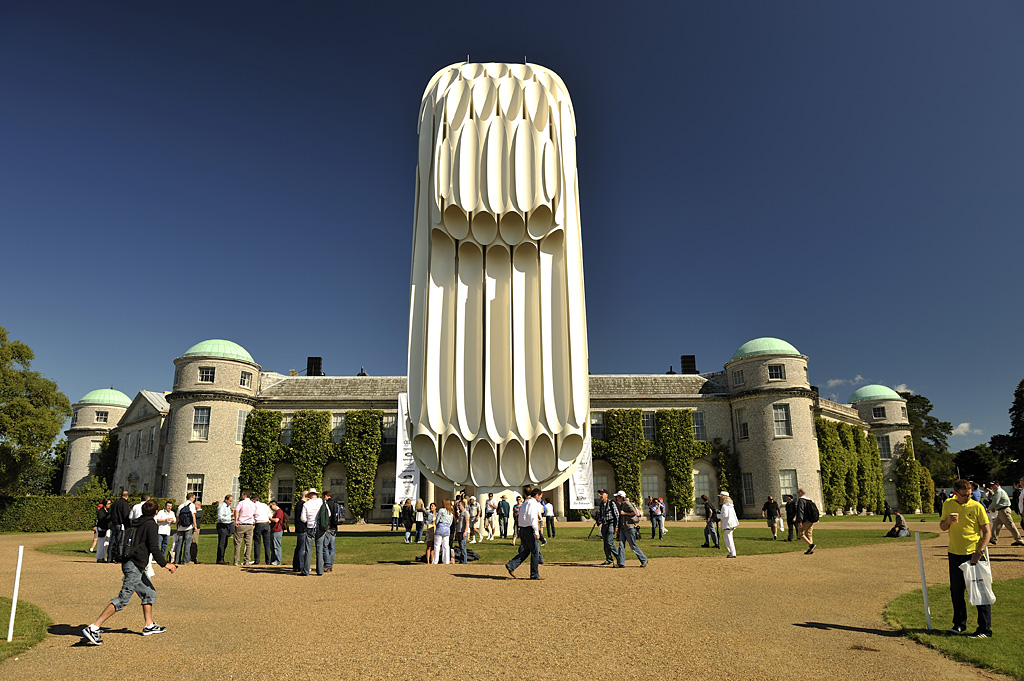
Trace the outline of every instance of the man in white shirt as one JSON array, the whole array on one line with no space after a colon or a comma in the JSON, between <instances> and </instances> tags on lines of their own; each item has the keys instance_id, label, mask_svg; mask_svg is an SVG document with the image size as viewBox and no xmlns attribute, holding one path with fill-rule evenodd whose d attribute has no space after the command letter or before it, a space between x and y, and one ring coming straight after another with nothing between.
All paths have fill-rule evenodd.
<instances>
[{"instance_id":1,"label":"man in white shirt","mask_svg":"<svg viewBox=\"0 0 1024 681\"><path fill-rule=\"evenodd\" d=\"M555 538L555 514L554 507L549 498L544 501L544 516L546 524L547 534L548 538Z\"/></svg>"},{"instance_id":2,"label":"man in white shirt","mask_svg":"<svg viewBox=\"0 0 1024 681\"><path fill-rule=\"evenodd\" d=\"M240 557L244 559L244 564L248 565L252 564L252 545L254 532L256 505L249 497L250 493L244 489L241 493L241 498L234 510L235 533L234 538L234 565L240 565ZM244 555L240 556L243 544L244 544Z\"/></svg>"},{"instance_id":3,"label":"man in white shirt","mask_svg":"<svg viewBox=\"0 0 1024 681\"><path fill-rule=\"evenodd\" d=\"M177 530L175 534L172 562L180 565L189 562L189 554L192 541L192 535L195 528L195 507L193 503L197 495L193 492L186 494L186 501L179 505L176 518L177 524Z\"/></svg>"},{"instance_id":4,"label":"man in white shirt","mask_svg":"<svg viewBox=\"0 0 1024 681\"><path fill-rule=\"evenodd\" d=\"M145 501L150 500L150 495L146 494L143 494L140 502L132 507L129 513L128 517L129 521L134 521L142 516L142 507Z\"/></svg>"},{"instance_id":5,"label":"man in white shirt","mask_svg":"<svg viewBox=\"0 0 1024 681\"><path fill-rule=\"evenodd\" d=\"M303 505L300 515L300 524L305 526L305 532L299 535L298 540L302 542L300 556L300 568L302 576L309 576L310 572L311 556L314 546L316 551L317 559L317 575L323 575L326 562L324 532L317 536L317 520L323 503L316 489L311 489L307 491L309 498Z\"/></svg>"},{"instance_id":6,"label":"man in white shirt","mask_svg":"<svg viewBox=\"0 0 1024 681\"><path fill-rule=\"evenodd\" d=\"M175 515L172 502L169 501L165 503L164 508L156 514L155 519L158 529L158 535L161 554L166 558L168 546L170 541L171 528L175 520Z\"/></svg>"},{"instance_id":7,"label":"man in white shirt","mask_svg":"<svg viewBox=\"0 0 1024 681\"><path fill-rule=\"evenodd\" d=\"M254 537L253 541L254 545L253 558L254 564L259 564L261 545L262 544L264 556L264 561L267 565L271 562L270 531L270 521L271 511L269 505L260 500L257 495L253 500L256 508L254 522Z\"/></svg>"},{"instance_id":8,"label":"man in white shirt","mask_svg":"<svg viewBox=\"0 0 1024 681\"><path fill-rule=\"evenodd\" d=\"M539 488L534 488L531 493L531 497L520 507L517 523L521 544L517 555L510 561L505 566L511 578L515 578L514 571L528 556L530 557L531 579L536 580L545 579L539 575L540 554L539 543L541 536L541 519L544 514L544 507L541 501L542 493Z\"/></svg>"}]
</instances>

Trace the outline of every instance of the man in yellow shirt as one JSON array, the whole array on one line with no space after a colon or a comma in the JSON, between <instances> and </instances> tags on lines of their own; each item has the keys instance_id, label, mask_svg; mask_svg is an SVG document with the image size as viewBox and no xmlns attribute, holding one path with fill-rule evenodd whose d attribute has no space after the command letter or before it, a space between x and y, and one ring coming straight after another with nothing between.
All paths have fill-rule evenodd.
<instances>
[{"instance_id":1,"label":"man in yellow shirt","mask_svg":"<svg viewBox=\"0 0 1024 681\"><path fill-rule=\"evenodd\" d=\"M952 635L963 634L967 628L967 613L964 593L966 589L964 574L959 565L969 561L972 565L977 564L989 542L991 528L986 509L971 497L971 482L961 479L954 483L952 496L943 502L940 520L940 530L949 532L948 562L951 596L953 607L953 627L947 632ZM991 605L978 605L978 629L969 638L988 638L992 637L991 622Z\"/></svg>"}]
</instances>

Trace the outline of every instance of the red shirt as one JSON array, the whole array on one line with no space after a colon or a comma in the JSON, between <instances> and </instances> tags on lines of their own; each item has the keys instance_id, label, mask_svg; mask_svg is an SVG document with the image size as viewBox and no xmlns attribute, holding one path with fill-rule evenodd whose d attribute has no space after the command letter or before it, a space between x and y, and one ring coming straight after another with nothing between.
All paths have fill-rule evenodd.
<instances>
[{"instance_id":1,"label":"red shirt","mask_svg":"<svg viewBox=\"0 0 1024 681\"><path fill-rule=\"evenodd\" d=\"M271 526L271 532L283 532L283 523L286 523L287 517L282 509L278 508L272 515L270 520Z\"/></svg>"}]
</instances>

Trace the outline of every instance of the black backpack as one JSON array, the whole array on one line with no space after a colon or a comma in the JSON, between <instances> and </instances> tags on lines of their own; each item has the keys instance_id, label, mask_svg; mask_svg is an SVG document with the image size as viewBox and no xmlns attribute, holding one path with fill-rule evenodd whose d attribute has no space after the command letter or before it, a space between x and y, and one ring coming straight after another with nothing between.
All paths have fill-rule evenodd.
<instances>
[{"instance_id":1,"label":"black backpack","mask_svg":"<svg viewBox=\"0 0 1024 681\"><path fill-rule=\"evenodd\" d=\"M179 529L186 529L192 526L193 520L193 515L188 505L184 505L179 511L177 524Z\"/></svg>"},{"instance_id":2,"label":"black backpack","mask_svg":"<svg viewBox=\"0 0 1024 681\"><path fill-rule=\"evenodd\" d=\"M124 563L129 562L132 558L138 543L142 540L143 535L140 531L140 526L133 523L124 529L120 535L118 544L119 562Z\"/></svg>"},{"instance_id":3,"label":"black backpack","mask_svg":"<svg viewBox=\"0 0 1024 681\"><path fill-rule=\"evenodd\" d=\"M820 517L819 512L814 501L808 498L804 498L804 504L803 518L805 522L812 523L818 522Z\"/></svg>"}]
</instances>

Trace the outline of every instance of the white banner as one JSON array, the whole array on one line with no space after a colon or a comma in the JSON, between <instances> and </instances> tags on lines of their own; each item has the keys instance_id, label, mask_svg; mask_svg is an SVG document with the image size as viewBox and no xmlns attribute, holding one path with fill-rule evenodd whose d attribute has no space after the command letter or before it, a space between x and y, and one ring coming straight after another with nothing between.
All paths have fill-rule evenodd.
<instances>
[{"instance_id":1,"label":"white banner","mask_svg":"<svg viewBox=\"0 0 1024 681\"><path fill-rule=\"evenodd\" d=\"M419 471L412 454L411 441L409 430L408 393L399 393L398 398L398 409L396 429L397 453L396 459L395 498L397 503L403 504L406 499L412 499L414 505L419 496Z\"/></svg>"},{"instance_id":2,"label":"white banner","mask_svg":"<svg viewBox=\"0 0 1024 681\"><path fill-rule=\"evenodd\" d=\"M569 479L570 509L582 509L591 510L595 507L593 497L593 473L591 443L589 431L584 441L583 449L577 468Z\"/></svg>"}]
</instances>

